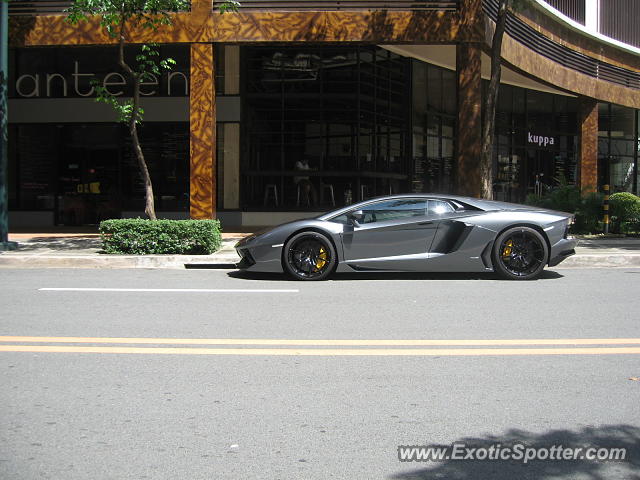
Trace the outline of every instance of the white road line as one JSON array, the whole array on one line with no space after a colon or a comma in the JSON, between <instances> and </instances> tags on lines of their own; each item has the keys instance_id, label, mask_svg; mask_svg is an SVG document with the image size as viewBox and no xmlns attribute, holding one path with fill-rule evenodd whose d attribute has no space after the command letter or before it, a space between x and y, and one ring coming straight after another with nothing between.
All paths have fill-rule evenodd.
<instances>
[{"instance_id":1,"label":"white road line","mask_svg":"<svg viewBox=\"0 0 640 480\"><path fill-rule=\"evenodd\" d=\"M0 336L0 343L5 342L24 343L28 342L47 343L82 343L105 344L154 344L197 345L226 345L249 346L257 345L270 346L374 346L378 347L423 346L445 347L450 346L464 346L468 347L487 346L505 347L510 346L567 346L640 345L640 338L609 338L599 339L595 338L537 339L282 339L228 338L181 338L87 337L29 336Z\"/></svg>"},{"instance_id":2,"label":"white road line","mask_svg":"<svg viewBox=\"0 0 640 480\"><path fill-rule=\"evenodd\" d=\"M186 293L298 293L299 289L193 289L147 288L82 288L72 287L66 288L56 287L39 288L38 291L60 291L65 292L69 291L84 292L159 292L163 293L167 292Z\"/></svg>"}]
</instances>

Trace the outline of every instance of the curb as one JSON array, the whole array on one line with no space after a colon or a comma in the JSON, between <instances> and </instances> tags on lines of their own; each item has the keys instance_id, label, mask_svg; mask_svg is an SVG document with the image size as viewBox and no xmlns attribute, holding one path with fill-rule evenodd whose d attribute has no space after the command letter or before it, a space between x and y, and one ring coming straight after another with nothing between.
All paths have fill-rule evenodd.
<instances>
[{"instance_id":1,"label":"curb","mask_svg":"<svg viewBox=\"0 0 640 480\"><path fill-rule=\"evenodd\" d=\"M68 268L105 269L143 268L154 269L236 269L235 264L241 260L234 252L220 252L212 255L78 255L0 255L0 268ZM636 254L580 254L570 257L560 264L552 269L575 268L640 268L640 253Z\"/></svg>"},{"instance_id":2,"label":"curb","mask_svg":"<svg viewBox=\"0 0 640 480\"><path fill-rule=\"evenodd\" d=\"M569 257L557 266L552 268L556 269L567 268L619 268L640 267L640 254L626 254L622 255L616 254L580 254Z\"/></svg>"},{"instance_id":3,"label":"curb","mask_svg":"<svg viewBox=\"0 0 640 480\"><path fill-rule=\"evenodd\" d=\"M139 268L156 269L215 268L219 269L228 268L235 268L235 263L241 261L237 255L219 255L203 255L192 256L184 255L142 255L138 256L108 255L91 255L75 256L67 255L63 256L45 255L0 255L0 268L76 268L99 269Z\"/></svg>"}]
</instances>

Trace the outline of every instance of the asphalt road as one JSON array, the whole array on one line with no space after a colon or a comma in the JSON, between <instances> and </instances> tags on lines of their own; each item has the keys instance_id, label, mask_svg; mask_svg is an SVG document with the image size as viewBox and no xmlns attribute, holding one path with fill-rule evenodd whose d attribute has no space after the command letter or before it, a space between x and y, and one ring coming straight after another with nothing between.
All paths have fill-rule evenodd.
<instances>
[{"instance_id":1,"label":"asphalt road","mask_svg":"<svg viewBox=\"0 0 640 480\"><path fill-rule=\"evenodd\" d=\"M506 282L483 276L448 275L344 276L322 283L289 282L278 276L239 276L228 271L196 270L0 270L0 373L0 479L350 479L640 479L640 380L640 326L640 269L558 269L533 282ZM487 461L399 462L397 446L448 444L454 442L484 446L522 442L534 447L571 446L628 447L626 462L558 461L510 462ZM597 339L578 345L565 339ZM72 343L56 337L76 337Z\"/></svg>"}]
</instances>

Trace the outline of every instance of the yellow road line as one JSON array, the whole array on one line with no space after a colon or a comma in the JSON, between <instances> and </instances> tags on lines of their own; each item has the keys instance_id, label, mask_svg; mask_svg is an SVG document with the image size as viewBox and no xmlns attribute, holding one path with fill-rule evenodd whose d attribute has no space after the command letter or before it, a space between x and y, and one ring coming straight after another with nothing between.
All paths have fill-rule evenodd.
<instances>
[{"instance_id":1,"label":"yellow road line","mask_svg":"<svg viewBox=\"0 0 640 480\"><path fill-rule=\"evenodd\" d=\"M640 338L569 339L422 339L271 339L213 338L209 339L199 338L141 338L119 337L78 337L28 336L0 336L0 342L44 343L141 344L201 345L257 345L280 346L392 346L396 347L405 346L512 346L545 345L557 346L562 345L640 345Z\"/></svg>"},{"instance_id":2,"label":"yellow road line","mask_svg":"<svg viewBox=\"0 0 640 480\"><path fill-rule=\"evenodd\" d=\"M244 348L198 348L176 347L115 347L81 346L9 345L0 345L0 352L64 353L125 354L168 354L193 355L287 356L520 356L543 355L603 355L640 354L640 347L596 348L585 347L577 348L488 348L467 349L298 349L278 348L274 349Z\"/></svg>"}]
</instances>

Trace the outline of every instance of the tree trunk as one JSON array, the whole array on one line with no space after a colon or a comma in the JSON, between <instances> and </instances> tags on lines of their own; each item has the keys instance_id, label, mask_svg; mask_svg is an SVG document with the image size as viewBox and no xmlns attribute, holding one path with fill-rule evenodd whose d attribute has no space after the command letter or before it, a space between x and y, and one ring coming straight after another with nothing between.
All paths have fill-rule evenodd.
<instances>
[{"instance_id":1,"label":"tree trunk","mask_svg":"<svg viewBox=\"0 0 640 480\"><path fill-rule=\"evenodd\" d=\"M483 198L493 198L493 189L492 185L493 179L493 148L495 129L495 114L501 74L501 54L502 42L505 30L508 8L510 0L500 0L495 32L492 39L491 56L491 75L488 89L484 104L483 116L482 148L480 169L481 173L481 194Z\"/></svg>"},{"instance_id":2,"label":"tree trunk","mask_svg":"<svg viewBox=\"0 0 640 480\"><path fill-rule=\"evenodd\" d=\"M136 74L126 62L124 57L125 31L125 23L123 18L121 24L119 43L119 63L121 67L129 76L133 82L133 107L131 116L129 120L129 131L132 139L133 145L141 176L145 186L145 213L150 220L156 220L153 189L151 178L149 172L140 143L137 128L137 124L140 95L140 79L138 74Z\"/></svg>"},{"instance_id":3,"label":"tree trunk","mask_svg":"<svg viewBox=\"0 0 640 480\"><path fill-rule=\"evenodd\" d=\"M149 172L139 140L136 122L134 113L129 124L129 128L133 143L133 146L142 178L145 186L145 213L152 221L157 219L155 211L153 188ZM137 111L139 91L139 79L134 79L134 103L133 112Z\"/></svg>"}]
</instances>

